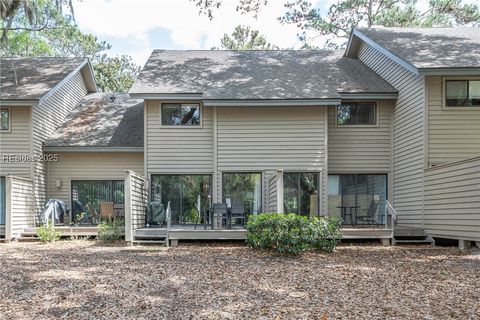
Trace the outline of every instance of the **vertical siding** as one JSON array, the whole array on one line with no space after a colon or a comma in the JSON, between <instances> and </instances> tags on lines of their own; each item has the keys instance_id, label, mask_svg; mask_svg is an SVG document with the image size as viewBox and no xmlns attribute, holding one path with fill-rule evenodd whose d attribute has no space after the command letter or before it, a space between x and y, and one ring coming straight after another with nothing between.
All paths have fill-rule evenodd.
<instances>
[{"instance_id":1,"label":"vertical siding","mask_svg":"<svg viewBox=\"0 0 480 320\"><path fill-rule=\"evenodd\" d=\"M87 89L80 71L72 77L50 95L40 101L39 105L33 108L32 114L33 124L33 153L36 157L43 155L42 144L63 122L68 114L87 93ZM43 162L37 162L33 164L34 194L35 192L36 212L41 211L47 195L47 164Z\"/></svg>"},{"instance_id":2,"label":"vertical siding","mask_svg":"<svg viewBox=\"0 0 480 320\"><path fill-rule=\"evenodd\" d=\"M393 203L399 212L398 223L404 225L421 226L423 211L423 179L424 157L424 104L424 80L422 76L418 76L410 72L369 45L362 42L359 52L358 58L369 67L398 90L399 94L395 108L393 142Z\"/></svg>"},{"instance_id":3,"label":"vertical siding","mask_svg":"<svg viewBox=\"0 0 480 320\"><path fill-rule=\"evenodd\" d=\"M207 108L201 107L201 116L202 126L189 128L187 127L162 127L160 121L160 109L161 101L154 100L150 100L145 103L146 125L147 134L145 143L148 150L147 155L147 174L162 173L213 173L213 113L212 108Z\"/></svg>"},{"instance_id":4,"label":"vertical siding","mask_svg":"<svg viewBox=\"0 0 480 320\"><path fill-rule=\"evenodd\" d=\"M368 172L387 173L391 171L392 159L392 124L394 108L394 101L380 101L377 103L378 113L378 121L377 126L368 126L364 127L354 126L336 126L336 107L332 106L328 108L328 168L330 173L355 173Z\"/></svg>"},{"instance_id":5,"label":"vertical siding","mask_svg":"<svg viewBox=\"0 0 480 320\"><path fill-rule=\"evenodd\" d=\"M10 126L11 132L0 132L0 176L12 175L30 177L31 171L31 163L27 162L6 162L3 158L4 155L31 155L31 134L30 129L31 107L14 107L16 106L10 108L10 118L11 122Z\"/></svg>"},{"instance_id":6,"label":"vertical siding","mask_svg":"<svg viewBox=\"0 0 480 320\"><path fill-rule=\"evenodd\" d=\"M143 173L143 153L129 153L125 152L121 153L103 153L99 152L91 153L59 153L59 162L50 162L48 165L48 198L60 199L71 206L71 180L80 180L84 179L101 180L123 180L125 175L125 170L131 170L139 173ZM56 186L56 180L61 180L61 188Z\"/></svg>"},{"instance_id":7,"label":"vertical siding","mask_svg":"<svg viewBox=\"0 0 480 320\"><path fill-rule=\"evenodd\" d=\"M27 227L33 227L35 216L34 210L33 181L25 178L12 176L8 176L6 181L7 191L7 206L5 231L5 236L8 240Z\"/></svg>"},{"instance_id":8,"label":"vertical siding","mask_svg":"<svg viewBox=\"0 0 480 320\"><path fill-rule=\"evenodd\" d=\"M467 240L480 241L480 157L436 167L425 170L425 228L427 232L436 237L449 238Z\"/></svg>"},{"instance_id":9,"label":"vertical siding","mask_svg":"<svg viewBox=\"0 0 480 320\"><path fill-rule=\"evenodd\" d=\"M217 163L219 174L224 171L238 171L265 172L264 186L268 186L267 178L277 169L283 169L287 171L326 171L327 163L327 153L326 138L328 129L326 123L326 107L218 107L217 142ZM326 211L326 175L321 175L324 177L322 185L322 212ZM264 203L268 190L264 187Z\"/></svg>"},{"instance_id":10,"label":"vertical siding","mask_svg":"<svg viewBox=\"0 0 480 320\"><path fill-rule=\"evenodd\" d=\"M129 242L133 240L133 236L136 229L145 227L145 212L147 201L147 191L145 187L145 180L143 176L132 171L127 171L125 174L125 209L126 207L125 216L125 240Z\"/></svg>"},{"instance_id":11,"label":"vertical siding","mask_svg":"<svg viewBox=\"0 0 480 320\"><path fill-rule=\"evenodd\" d=\"M480 108L471 108L470 110L450 108L443 108L444 98L442 77L438 76L426 77L428 112L428 160L430 165L437 165L469 158L480 155Z\"/></svg>"}]
</instances>

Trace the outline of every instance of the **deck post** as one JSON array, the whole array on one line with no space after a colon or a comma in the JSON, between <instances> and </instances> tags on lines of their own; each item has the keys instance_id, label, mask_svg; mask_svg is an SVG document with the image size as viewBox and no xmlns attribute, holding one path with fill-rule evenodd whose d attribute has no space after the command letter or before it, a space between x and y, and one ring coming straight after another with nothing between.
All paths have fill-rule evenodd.
<instances>
[{"instance_id":1,"label":"deck post","mask_svg":"<svg viewBox=\"0 0 480 320\"><path fill-rule=\"evenodd\" d=\"M382 245L385 246L390 246L390 239L388 238L381 238L380 240Z\"/></svg>"},{"instance_id":2,"label":"deck post","mask_svg":"<svg viewBox=\"0 0 480 320\"><path fill-rule=\"evenodd\" d=\"M127 244L127 245L131 245L133 238L132 215L132 203L131 176L131 172L126 170L125 175L125 230L125 240Z\"/></svg>"},{"instance_id":3,"label":"deck post","mask_svg":"<svg viewBox=\"0 0 480 320\"><path fill-rule=\"evenodd\" d=\"M466 250L470 248L471 244L472 243L468 240L459 240L458 242L458 246L460 250Z\"/></svg>"},{"instance_id":4,"label":"deck post","mask_svg":"<svg viewBox=\"0 0 480 320\"><path fill-rule=\"evenodd\" d=\"M170 241L170 245L171 247L175 247L178 246L178 241L179 243L178 239L171 239Z\"/></svg>"},{"instance_id":5,"label":"deck post","mask_svg":"<svg viewBox=\"0 0 480 320\"><path fill-rule=\"evenodd\" d=\"M4 237L6 241L11 241L13 236L12 231L12 215L13 217L12 208L13 210L12 201L12 177L7 175L5 180L6 194L5 192L6 197L5 198L6 204L5 209L6 207L5 220L5 235Z\"/></svg>"}]
</instances>

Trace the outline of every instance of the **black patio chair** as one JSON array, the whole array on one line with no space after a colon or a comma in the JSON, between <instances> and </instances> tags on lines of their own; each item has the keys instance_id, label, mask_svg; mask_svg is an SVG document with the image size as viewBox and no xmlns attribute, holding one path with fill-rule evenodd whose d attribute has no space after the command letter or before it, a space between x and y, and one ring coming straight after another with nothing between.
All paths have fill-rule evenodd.
<instances>
[{"instance_id":1,"label":"black patio chair","mask_svg":"<svg viewBox=\"0 0 480 320\"><path fill-rule=\"evenodd\" d=\"M225 203L214 203L213 206L213 215L212 219L215 219L219 217L221 218L222 225L226 227L229 218L229 214L227 208L227 204Z\"/></svg>"},{"instance_id":2,"label":"black patio chair","mask_svg":"<svg viewBox=\"0 0 480 320\"><path fill-rule=\"evenodd\" d=\"M245 206L243 205L237 205L233 204L231 208L230 219L229 224L230 230L232 227L232 220L237 219L235 220L240 220L243 227L245 227L246 217Z\"/></svg>"},{"instance_id":3,"label":"black patio chair","mask_svg":"<svg viewBox=\"0 0 480 320\"><path fill-rule=\"evenodd\" d=\"M357 220L364 222L366 222L368 225L369 226L372 224L376 224L376 215L378 207L379 201L374 199L372 199L368 208L367 213L366 215L362 216L357 216Z\"/></svg>"}]
</instances>

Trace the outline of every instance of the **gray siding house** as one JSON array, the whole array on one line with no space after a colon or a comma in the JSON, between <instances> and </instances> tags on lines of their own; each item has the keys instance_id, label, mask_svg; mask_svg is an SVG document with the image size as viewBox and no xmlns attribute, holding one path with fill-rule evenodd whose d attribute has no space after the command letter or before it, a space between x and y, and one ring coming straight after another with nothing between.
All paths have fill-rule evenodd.
<instances>
[{"instance_id":1,"label":"gray siding house","mask_svg":"<svg viewBox=\"0 0 480 320\"><path fill-rule=\"evenodd\" d=\"M476 28L369 28L353 29L346 51L178 51L154 50L129 94L95 93L94 82L83 64L77 72L77 83L83 78L83 89L63 92L69 108L53 112L54 121L47 127L37 120L40 110L57 110L56 102L45 103L35 112L8 117L9 130L0 133L2 153L16 143L12 130L29 138L29 130L36 131L28 151L58 157L58 161L32 165L1 163L0 176L26 177L35 181L24 195L10 191L17 185L28 182L10 177L10 186L4 186L7 217L23 216L29 228L35 227L37 212L46 199L56 198L65 202L70 210L69 221L80 228L94 225L105 204L112 203L116 213L125 218L125 237L128 242L150 239L214 239L243 238L243 219L226 220L207 209L226 203L245 216L262 212L292 212L309 216L337 216L343 219L343 238L377 238L387 241L393 237L395 217L399 227L422 229L434 237L460 240L461 247L480 239L480 31ZM151 202L169 205L168 228L144 209ZM35 194L31 213L22 215L12 202L28 202L30 193ZM2 94L2 110L13 110ZM22 154L27 151L16 145L9 153ZM8 232L7 237L12 238L17 232ZM61 83L74 82L74 76Z\"/></svg>"}]
</instances>

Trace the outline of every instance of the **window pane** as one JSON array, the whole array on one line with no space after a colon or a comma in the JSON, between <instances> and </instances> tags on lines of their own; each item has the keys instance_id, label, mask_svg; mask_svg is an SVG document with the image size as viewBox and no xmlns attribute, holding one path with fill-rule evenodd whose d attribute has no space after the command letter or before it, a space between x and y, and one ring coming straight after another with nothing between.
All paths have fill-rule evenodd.
<instances>
[{"instance_id":1,"label":"window pane","mask_svg":"<svg viewBox=\"0 0 480 320\"><path fill-rule=\"evenodd\" d=\"M175 125L192 126L196 126L200 125L200 109L198 104L162 104L162 125Z\"/></svg>"},{"instance_id":2,"label":"window pane","mask_svg":"<svg viewBox=\"0 0 480 320\"><path fill-rule=\"evenodd\" d=\"M469 81L469 96L470 104L476 106L480 105L480 80L476 81Z\"/></svg>"},{"instance_id":3,"label":"window pane","mask_svg":"<svg viewBox=\"0 0 480 320\"><path fill-rule=\"evenodd\" d=\"M100 202L112 202L116 205L124 205L124 181L120 180L80 180L71 182L72 190L72 211L74 220L81 223L95 223L99 221L100 211Z\"/></svg>"},{"instance_id":4,"label":"window pane","mask_svg":"<svg viewBox=\"0 0 480 320\"><path fill-rule=\"evenodd\" d=\"M467 81L446 81L446 100L447 106L463 106L467 105L468 101L467 92Z\"/></svg>"},{"instance_id":5,"label":"window pane","mask_svg":"<svg viewBox=\"0 0 480 320\"><path fill-rule=\"evenodd\" d=\"M226 198L230 197L233 204L245 205L246 212L255 214L261 212L261 201L262 197L261 182L261 173L223 173L223 202L226 202Z\"/></svg>"},{"instance_id":6,"label":"window pane","mask_svg":"<svg viewBox=\"0 0 480 320\"><path fill-rule=\"evenodd\" d=\"M0 112L0 130L9 130L9 109L1 109Z\"/></svg>"},{"instance_id":7,"label":"window pane","mask_svg":"<svg viewBox=\"0 0 480 320\"><path fill-rule=\"evenodd\" d=\"M198 216L196 205L199 198L200 200L201 209L205 208L210 206L209 196L211 196L211 175L156 175L152 177L152 201L163 202L165 209L169 201L172 212L172 223L179 224L195 223Z\"/></svg>"},{"instance_id":8,"label":"window pane","mask_svg":"<svg viewBox=\"0 0 480 320\"><path fill-rule=\"evenodd\" d=\"M349 104L341 105L337 107L337 125L371 125L376 124L376 108L375 104L369 103L363 103L361 104Z\"/></svg>"},{"instance_id":9,"label":"window pane","mask_svg":"<svg viewBox=\"0 0 480 320\"><path fill-rule=\"evenodd\" d=\"M319 204L318 187L319 175L316 173L285 173L283 177L284 183L284 205L286 213L295 213L303 215L315 216L319 214Z\"/></svg>"}]
</instances>

